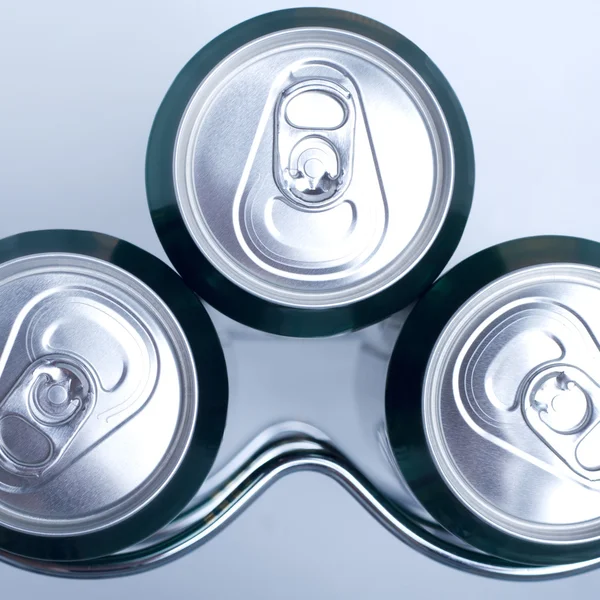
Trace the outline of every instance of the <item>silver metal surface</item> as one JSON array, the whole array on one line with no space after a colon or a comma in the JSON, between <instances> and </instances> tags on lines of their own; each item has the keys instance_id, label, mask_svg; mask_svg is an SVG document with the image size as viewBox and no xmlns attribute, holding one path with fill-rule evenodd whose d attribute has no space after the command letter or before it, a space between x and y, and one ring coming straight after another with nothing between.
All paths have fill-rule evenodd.
<instances>
[{"instance_id":1,"label":"silver metal surface","mask_svg":"<svg viewBox=\"0 0 600 600\"><path fill-rule=\"evenodd\" d=\"M420 76L403 59L368 38L341 30L321 28L298 28L267 35L236 50L211 71L190 101L177 135L174 162L177 201L188 231L209 261L236 285L270 302L297 307L330 307L346 305L376 294L403 277L429 248L444 221L453 189L454 159L450 135L440 106Z\"/></svg>"},{"instance_id":2,"label":"silver metal surface","mask_svg":"<svg viewBox=\"0 0 600 600\"><path fill-rule=\"evenodd\" d=\"M75 535L100 530L118 522L137 512L162 489L176 470L189 445L196 417L196 385L195 369L187 340L169 309L155 293L133 276L109 263L81 255L48 253L24 257L0 265L0 513L0 523L15 530L48 536Z\"/></svg>"},{"instance_id":3,"label":"silver metal surface","mask_svg":"<svg viewBox=\"0 0 600 600\"><path fill-rule=\"evenodd\" d=\"M363 476L332 449L313 440L292 437L267 446L221 487L220 491L200 505L185 512L169 527L140 545L118 554L89 564L42 562L0 552L0 557L4 562L39 573L72 578L98 578L139 573L165 564L189 552L210 539L231 522L256 498L283 475L303 470L320 472L333 478L352 494L383 526L412 548L447 565L470 572L504 579L525 580L540 580L581 573L598 566L600 559L547 567L532 567L501 562L455 544L442 541L445 532L434 525L428 527L397 505L393 505Z\"/></svg>"},{"instance_id":4,"label":"silver metal surface","mask_svg":"<svg viewBox=\"0 0 600 600\"><path fill-rule=\"evenodd\" d=\"M388 497L406 506L423 518L426 514L403 481L388 445L385 421L385 387L388 359L407 311L355 334L316 340L285 338L232 328L229 332L221 335L230 382L227 426L214 466L195 499L195 504L203 503L264 448L277 441L295 436L311 439L334 447L372 480ZM338 384L334 395L325 386L321 389L314 384L332 377ZM263 358L260 362L251 360L257 353Z\"/></svg>"},{"instance_id":5,"label":"silver metal surface","mask_svg":"<svg viewBox=\"0 0 600 600\"><path fill-rule=\"evenodd\" d=\"M513 536L542 543L567 545L600 538L600 442L598 433L600 392L600 349L597 342L600 331L600 269L572 264L549 264L519 270L494 281L466 302L450 321L439 338L430 359L425 378L423 418L431 454L445 482L467 508L493 526Z\"/></svg>"},{"instance_id":6,"label":"silver metal surface","mask_svg":"<svg viewBox=\"0 0 600 600\"><path fill-rule=\"evenodd\" d=\"M404 315L399 315L353 335L321 340L292 340L277 338L277 344L257 333L244 334L235 329L222 338L232 380L231 409L223 443L212 471L196 497L174 522L135 546L111 556L83 563L52 563L27 559L4 553L0 557L5 562L37 572L67 577L92 578L131 574L160 566L183 555L209 540L231 522L266 489L283 475L303 470L317 471L337 480L384 526L401 541L437 560L457 568L494 577L520 579L542 579L581 572L597 566L599 560L549 567L533 567L505 562L472 548L440 527L417 501L404 482L389 449L384 427L384 386L388 359ZM339 380L339 394L325 397L314 393L314 386L294 368L301 354L317 381L327 368ZM260 397L260 411L251 399L256 397L256 386L263 388L266 380L268 396ZM260 350L267 352L266 360L256 364L249 361L249 355ZM350 364L355 377L343 378ZM320 428L308 425L318 415ZM265 375L267 369L272 374L269 380ZM326 365L324 357L331 357Z\"/></svg>"}]
</instances>

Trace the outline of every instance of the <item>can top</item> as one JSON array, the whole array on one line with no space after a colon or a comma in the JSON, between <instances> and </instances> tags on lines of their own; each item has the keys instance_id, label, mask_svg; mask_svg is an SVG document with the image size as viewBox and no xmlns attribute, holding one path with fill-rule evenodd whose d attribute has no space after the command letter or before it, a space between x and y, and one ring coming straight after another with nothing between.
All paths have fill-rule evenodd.
<instances>
[{"instance_id":1,"label":"can top","mask_svg":"<svg viewBox=\"0 0 600 600\"><path fill-rule=\"evenodd\" d=\"M437 236L449 210L454 184L453 143L444 113L424 79L406 60L372 39L350 31L327 27L297 27L264 35L228 54L204 79L189 102L178 129L173 164L176 198L185 226L197 246L217 270L242 289L271 303L300 308L342 307L377 294L405 276L425 254Z\"/></svg>"},{"instance_id":2,"label":"can top","mask_svg":"<svg viewBox=\"0 0 600 600\"><path fill-rule=\"evenodd\" d=\"M188 341L171 310L152 289L123 269L97 258L77 254L46 252L14 259L0 264L0 339L4 340L0 355L0 526L25 534L62 538L98 532L126 520L152 501L170 481L189 448L196 422L198 394L195 365Z\"/></svg>"},{"instance_id":3,"label":"can top","mask_svg":"<svg viewBox=\"0 0 600 600\"><path fill-rule=\"evenodd\" d=\"M426 370L422 393L424 432L432 459L443 480L460 502L483 522L512 537L541 544L563 546L600 540L600 315L597 309L600 301L600 269L582 264L551 263L523 267L495 280L470 297L450 319L435 344Z\"/></svg>"}]
</instances>

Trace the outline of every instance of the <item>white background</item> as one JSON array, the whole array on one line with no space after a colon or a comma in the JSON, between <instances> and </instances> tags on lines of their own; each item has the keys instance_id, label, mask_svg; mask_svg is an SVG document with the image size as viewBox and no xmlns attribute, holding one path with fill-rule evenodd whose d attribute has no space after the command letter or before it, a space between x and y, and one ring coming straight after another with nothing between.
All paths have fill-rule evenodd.
<instances>
[{"instance_id":1,"label":"white background","mask_svg":"<svg viewBox=\"0 0 600 600\"><path fill-rule=\"evenodd\" d=\"M129 240L165 258L152 228L144 192L144 161L147 138L156 109L174 77L192 55L220 32L256 14L303 3L265 0L252 2L186 0L0 1L0 233L2 237L28 229L59 227L99 230ZM477 171L476 194L467 230L451 264L488 245L520 236L547 233L569 234L600 240L598 159L600 80L600 3L580 1L566 2L507 0L501 2L402 0L327 2L328 6L361 12L400 31L420 46L440 66L463 104L474 138ZM0 564L0 598L199 598L224 599L341 598L414 598L439 596L469 598L555 598L596 593L600 572L555 582L520 584L493 581L453 571L409 550L380 526L338 485L318 474L296 474L277 483L225 531L190 555L166 567L140 576L99 582L63 581L34 575Z\"/></svg>"}]
</instances>

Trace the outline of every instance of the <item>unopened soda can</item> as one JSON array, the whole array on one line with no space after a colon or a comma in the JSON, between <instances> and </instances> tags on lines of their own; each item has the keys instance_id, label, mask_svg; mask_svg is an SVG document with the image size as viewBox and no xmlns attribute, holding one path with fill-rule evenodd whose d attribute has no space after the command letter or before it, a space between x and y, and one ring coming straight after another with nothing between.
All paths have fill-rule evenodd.
<instances>
[{"instance_id":1,"label":"unopened soda can","mask_svg":"<svg viewBox=\"0 0 600 600\"><path fill-rule=\"evenodd\" d=\"M388 432L396 459L409 486L430 514L445 528L474 547L504 559L539 565L564 564L600 558L600 283L600 244L588 240L550 236L522 239L494 246L467 259L441 278L420 301L401 332L389 366L386 403Z\"/></svg>"},{"instance_id":2,"label":"unopened soda can","mask_svg":"<svg viewBox=\"0 0 600 600\"><path fill-rule=\"evenodd\" d=\"M457 98L438 68L418 47L392 29L362 16L330 9L292 9L263 15L230 29L203 48L177 76L159 110L151 134L147 156L147 193L154 224L169 258L186 281L219 311L249 326L279 334L298 336L322 336L360 328L385 318L413 301L438 276L459 242L470 207L474 182L474 158L469 128Z\"/></svg>"},{"instance_id":3,"label":"unopened soda can","mask_svg":"<svg viewBox=\"0 0 600 600\"><path fill-rule=\"evenodd\" d=\"M0 549L10 553L49 561L80 560L115 552L152 534L175 517L198 490L213 461L223 432L227 399L227 378L221 347L212 323L197 297L170 268L156 258L131 244L97 233L61 230L24 233L0 241L0 504Z\"/></svg>"}]
</instances>

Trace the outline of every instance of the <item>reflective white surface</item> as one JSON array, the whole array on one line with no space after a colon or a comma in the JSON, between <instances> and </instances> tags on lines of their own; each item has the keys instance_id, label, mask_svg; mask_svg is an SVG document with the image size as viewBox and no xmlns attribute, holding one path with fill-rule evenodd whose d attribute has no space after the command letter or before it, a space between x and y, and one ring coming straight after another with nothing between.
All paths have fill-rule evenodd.
<instances>
[{"instance_id":1,"label":"reflective white surface","mask_svg":"<svg viewBox=\"0 0 600 600\"><path fill-rule=\"evenodd\" d=\"M146 209L143 172L146 141L154 114L174 75L201 46L223 30L258 13L297 4L290 2L127 2L109 1L94 5L72 1L13 3L4 0L0 25L0 66L3 75L0 109L0 236L27 229L53 227L92 228L127 239L164 258ZM328 5L365 13L399 30L421 46L444 72L461 100L472 129L477 159L477 186L471 217L453 263L488 245L520 236L547 233L571 234L600 240L597 225L597 142L600 126L597 114L600 42L596 33L600 7L584 1L568 6L558 2L506 2L496 9L479 2L404 2L346 0ZM139 596L161 598L203 594L209 598L361 598L429 597L442 594L466 598L553 598L594 592L600 572L554 583L516 584L485 580L455 572L411 551L377 524L341 487L317 474L297 474L280 481L219 536L184 559L162 569L129 579L97 582L67 582L42 578L0 564L3 592L27 597L97 598ZM315 376L312 383L320 396L339 391L339 380ZM270 400L287 393L285 372L270 380ZM241 329L212 311L221 332Z\"/></svg>"}]
</instances>

